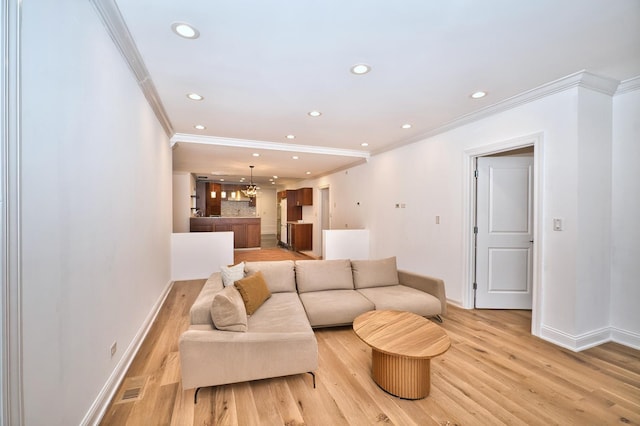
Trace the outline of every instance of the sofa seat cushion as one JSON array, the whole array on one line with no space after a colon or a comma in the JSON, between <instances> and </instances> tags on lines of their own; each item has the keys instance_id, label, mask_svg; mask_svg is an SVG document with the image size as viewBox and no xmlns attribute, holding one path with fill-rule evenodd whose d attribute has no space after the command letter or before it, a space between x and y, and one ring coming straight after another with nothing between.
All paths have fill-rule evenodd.
<instances>
[{"instance_id":1,"label":"sofa seat cushion","mask_svg":"<svg viewBox=\"0 0 640 426\"><path fill-rule=\"evenodd\" d=\"M271 293L286 292L296 292L294 262L291 260L286 260L284 261L271 261L249 262L245 262L245 272L247 276L254 274L260 270Z\"/></svg>"},{"instance_id":2,"label":"sofa seat cushion","mask_svg":"<svg viewBox=\"0 0 640 426\"><path fill-rule=\"evenodd\" d=\"M190 309L190 324L202 324L213 325L210 309L215 295L224 288L220 272L214 272L205 283L201 291Z\"/></svg>"},{"instance_id":3,"label":"sofa seat cushion","mask_svg":"<svg viewBox=\"0 0 640 426\"><path fill-rule=\"evenodd\" d=\"M412 312L418 315L426 317L430 317L441 314L441 304L440 300L432 295L416 289L402 285L393 285L395 286L376 287L360 289L356 290L363 295L374 304L376 310L396 310Z\"/></svg>"},{"instance_id":4,"label":"sofa seat cushion","mask_svg":"<svg viewBox=\"0 0 640 426\"><path fill-rule=\"evenodd\" d=\"M352 270L350 260L347 259L343 260L299 260L295 262L297 287L299 293L327 290L349 289L354 290Z\"/></svg>"},{"instance_id":5,"label":"sofa seat cushion","mask_svg":"<svg viewBox=\"0 0 640 426\"><path fill-rule=\"evenodd\" d=\"M363 313L374 309L374 304L355 290L328 290L303 293L299 295L310 323L312 327L320 327L352 324L353 320L359 315Z\"/></svg>"},{"instance_id":6,"label":"sofa seat cushion","mask_svg":"<svg viewBox=\"0 0 640 426\"><path fill-rule=\"evenodd\" d=\"M304 308L297 294L295 293L273 293L271 297L252 315L248 319L248 331L254 333L261 333L288 332L292 333L301 332L311 332L311 326L306 316Z\"/></svg>"},{"instance_id":7,"label":"sofa seat cushion","mask_svg":"<svg viewBox=\"0 0 640 426\"><path fill-rule=\"evenodd\" d=\"M391 258L372 260L352 260L353 278L355 289L395 285L400 284L398 276L397 266L395 257L389 257Z\"/></svg>"}]
</instances>

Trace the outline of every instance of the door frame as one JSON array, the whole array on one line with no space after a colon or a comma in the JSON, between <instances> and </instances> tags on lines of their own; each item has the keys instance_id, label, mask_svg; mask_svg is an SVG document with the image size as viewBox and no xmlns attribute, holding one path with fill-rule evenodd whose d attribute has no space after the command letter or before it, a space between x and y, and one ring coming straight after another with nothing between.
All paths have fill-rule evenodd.
<instances>
[{"instance_id":1,"label":"door frame","mask_svg":"<svg viewBox=\"0 0 640 426\"><path fill-rule=\"evenodd\" d=\"M534 146L534 159L533 170L534 174L533 189L533 236L534 240L533 253L533 271L532 288L533 294L531 331L533 335L539 336L541 325L540 315L543 297L542 274L543 244L542 220L543 162L543 132L469 149L463 152L463 263L462 267L464 281L462 307L466 309L473 309L473 301L474 291L473 286L475 266L475 236L472 229L475 225L476 207L476 189L474 173L476 158L530 146Z\"/></svg>"},{"instance_id":2,"label":"door frame","mask_svg":"<svg viewBox=\"0 0 640 426\"><path fill-rule=\"evenodd\" d=\"M323 238L323 227L322 227L325 217L325 211L327 214L326 219L329 225L329 229L331 229L331 206L330 201L331 193L329 184L318 186L318 203L319 207L317 216L318 222L316 226L318 230L318 234L319 250L320 255L324 255L323 250L324 241ZM325 206L325 202L323 199L325 192L328 196L326 201L327 205ZM326 211L325 207L327 207Z\"/></svg>"},{"instance_id":3,"label":"door frame","mask_svg":"<svg viewBox=\"0 0 640 426\"><path fill-rule=\"evenodd\" d=\"M22 6L19 1L9 0L0 7L0 51L3 58L7 59L7 66L0 69L0 80L2 99L0 106L0 193L0 255L1 259L0 276L0 424L24 425L24 405L22 363L22 285L21 264L22 238L20 222L21 211L20 168L20 147L22 142L21 127L21 89L20 76L21 64L20 48Z\"/></svg>"}]
</instances>

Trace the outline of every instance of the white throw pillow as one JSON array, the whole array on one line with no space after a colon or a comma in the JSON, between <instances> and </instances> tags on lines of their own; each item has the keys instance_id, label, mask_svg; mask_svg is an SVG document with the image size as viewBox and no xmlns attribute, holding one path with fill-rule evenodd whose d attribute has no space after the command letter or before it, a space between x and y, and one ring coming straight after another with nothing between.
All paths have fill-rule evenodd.
<instances>
[{"instance_id":1,"label":"white throw pillow","mask_svg":"<svg viewBox=\"0 0 640 426\"><path fill-rule=\"evenodd\" d=\"M225 287L234 285L235 281L241 280L245 277L244 272L245 265L243 261L238 264L230 267L224 266L220 266L222 280Z\"/></svg>"},{"instance_id":2,"label":"white throw pillow","mask_svg":"<svg viewBox=\"0 0 640 426\"><path fill-rule=\"evenodd\" d=\"M226 331L247 332L247 317L245 305L242 297L238 290L233 286L228 286L216 294L213 300L210 311L213 322L217 329Z\"/></svg>"}]
</instances>

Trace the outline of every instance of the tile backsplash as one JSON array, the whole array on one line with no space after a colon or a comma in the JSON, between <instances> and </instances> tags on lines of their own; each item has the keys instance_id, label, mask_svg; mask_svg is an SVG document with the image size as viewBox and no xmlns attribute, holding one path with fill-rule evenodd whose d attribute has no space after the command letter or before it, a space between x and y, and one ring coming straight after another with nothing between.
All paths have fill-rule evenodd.
<instances>
[{"instance_id":1,"label":"tile backsplash","mask_svg":"<svg viewBox=\"0 0 640 426\"><path fill-rule=\"evenodd\" d=\"M256 217L256 207L249 207L249 201L224 201L224 199L221 203L221 217Z\"/></svg>"}]
</instances>

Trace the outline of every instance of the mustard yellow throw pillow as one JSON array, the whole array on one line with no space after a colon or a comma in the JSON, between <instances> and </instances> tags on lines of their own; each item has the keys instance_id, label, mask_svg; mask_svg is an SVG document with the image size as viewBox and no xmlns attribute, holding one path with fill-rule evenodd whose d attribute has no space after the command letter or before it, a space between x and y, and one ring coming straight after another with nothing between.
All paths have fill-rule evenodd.
<instances>
[{"instance_id":1,"label":"mustard yellow throw pillow","mask_svg":"<svg viewBox=\"0 0 640 426\"><path fill-rule=\"evenodd\" d=\"M254 274L243 279L235 281L235 286L238 290L242 298L245 305L247 315L252 315L267 299L271 297L271 294L267 286L262 273L259 271Z\"/></svg>"}]
</instances>

